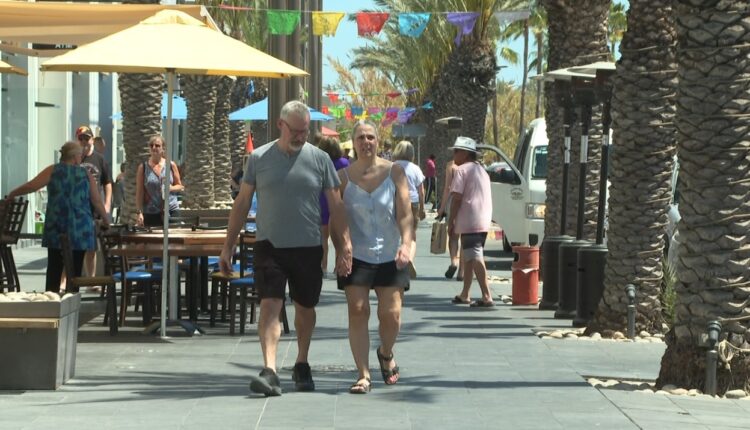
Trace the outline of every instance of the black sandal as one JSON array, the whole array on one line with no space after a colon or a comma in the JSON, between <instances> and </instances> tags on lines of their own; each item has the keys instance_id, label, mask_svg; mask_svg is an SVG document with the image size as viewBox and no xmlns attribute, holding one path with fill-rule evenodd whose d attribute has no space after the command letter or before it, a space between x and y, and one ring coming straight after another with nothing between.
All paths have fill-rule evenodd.
<instances>
[{"instance_id":1,"label":"black sandal","mask_svg":"<svg viewBox=\"0 0 750 430\"><path fill-rule=\"evenodd\" d=\"M366 394L370 392L372 387L371 380L369 377L364 377L359 379L350 387L349 392L352 394Z\"/></svg>"},{"instance_id":2,"label":"black sandal","mask_svg":"<svg viewBox=\"0 0 750 430\"><path fill-rule=\"evenodd\" d=\"M381 374L386 385L393 385L397 383L399 379L400 375L398 366L394 366L391 370L386 367L386 364L393 360L393 353L388 357L384 356L380 351L380 347L378 347L376 351L379 363Z\"/></svg>"}]
</instances>

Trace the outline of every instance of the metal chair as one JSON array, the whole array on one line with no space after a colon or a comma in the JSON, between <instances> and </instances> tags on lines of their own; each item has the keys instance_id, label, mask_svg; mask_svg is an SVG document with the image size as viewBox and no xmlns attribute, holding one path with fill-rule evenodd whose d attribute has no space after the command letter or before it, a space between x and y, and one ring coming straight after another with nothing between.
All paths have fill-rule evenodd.
<instances>
[{"instance_id":1,"label":"metal chair","mask_svg":"<svg viewBox=\"0 0 750 430\"><path fill-rule=\"evenodd\" d=\"M4 200L0 209L0 233L0 292L5 290L12 291L20 291L20 282L12 251L11 245L16 245L20 236L28 206L29 201L20 197L8 203Z\"/></svg>"}]
</instances>

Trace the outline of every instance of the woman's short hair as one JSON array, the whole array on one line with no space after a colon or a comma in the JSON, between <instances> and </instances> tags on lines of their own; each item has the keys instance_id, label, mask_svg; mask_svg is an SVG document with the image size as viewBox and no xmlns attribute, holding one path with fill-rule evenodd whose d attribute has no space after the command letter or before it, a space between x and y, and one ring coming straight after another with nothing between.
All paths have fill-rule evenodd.
<instances>
[{"instance_id":1,"label":"woman's short hair","mask_svg":"<svg viewBox=\"0 0 750 430\"><path fill-rule=\"evenodd\" d=\"M354 125L352 130L351 137L352 141L355 141L355 136L358 130L363 126L369 126L373 129L376 139L379 143L379 138L378 134L377 127L372 121L368 120L360 119Z\"/></svg>"},{"instance_id":2,"label":"woman's short hair","mask_svg":"<svg viewBox=\"0 0 750 430\"><path fill-rule=\"evenodd\" d=\"M61 155L60 157L60 161L69 161L73 159L77 155L82 154L82 150L81 143L69 141L62 145L60 151Z\"/></svg>"},{"instance_id":3,"label":"woman's short hair","mask_svg":"<svg viewBox=\"0 0 750 430\"><path fill-rule=\"evenodd\" d=\"M165 150L166 150L166 143L162 136L160 135L153 135L155 136L151 136L148 142L149 147L152 143L153 143L157 141L157 140L161 142L162 149Z\"/></svg>"},{"instance_id":4,"label":"woman's short hair","mask_svg":"<svg viewBox=\"0 0 750 430\"><path fill-rule=\"evenodd\" d=\"M402 160L413 161L415 154L414 148L411 142L403 140L398 143L395 148L393 152L393 160Z\"/></svg>"},{"instance_id":5,"label":"woman's short hair","mask_svg":"<svg viewBox=\"0 0 750 430\"><path fill-rule=\"evenodd\" d=\"M325 137L320 141L319 148L324 151L329 155L332 160L337 160L343 157L343 150L338 140L334 137Z\"/></svg>"}]
</instances>

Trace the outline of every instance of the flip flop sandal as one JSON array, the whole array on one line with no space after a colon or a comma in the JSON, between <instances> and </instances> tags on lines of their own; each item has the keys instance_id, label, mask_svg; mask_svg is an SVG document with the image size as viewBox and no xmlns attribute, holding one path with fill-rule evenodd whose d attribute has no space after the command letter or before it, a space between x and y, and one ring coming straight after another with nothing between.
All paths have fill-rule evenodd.
<instances>
[{"instance_id":1,"label":"flip flop sandal","mask_svg":"<svg viewBox=\"0 0 750 430\"><path fill-rule=\"evenodd\" d=\"M469 304L472 302L468 301L465 301L462 299L457 295L451 301L452 304Z\"/></svg>"},{"instance_id":2,"label":"flip flop sandal","mask_svg":"<svg viewBox=\"0 0 750 430\"><path fill-rule=\"evenodd\" d=\"M445 271L445 276L447 279L451 279L454 275L457 270L457 266L451 265L449 265L449 266L446 272Z\"/></svg>"},{"instance_id":3,"label":"flip flop sandal","mask_svg":"<svg viewBox=\"0 0 750 430\"><path fill-rule=\"evenodd\" d=\"M480 307L485 308L494 307L494 302L490 301L485 301L480 299L480 300L475 301L470 304L470 307Z\"/></svg>"},{"instance_id":4,"label":"flip flop sandal","mask_svg":"<svg viewBox=\"0 0 750 430\"><path fill-rule=\"evenodd\" d=\"M368 378L360 378L350 387L349 392L352 394L366 394L370 392L372 387L371 380L368 376Z\"/></svg>"},{"instance_id":5,"label":"flip flop sandal","mask_svg":"<svg viewBox=\"0 0 750 430\"><path fill-rule=\"evenodd\" d=\"M386 368L387 363L393 360L393 353L388 357L384 356L380 351L380 347L378 347L376 351L379 363L381 374L386 385L393 385L397 383L399 379L400 375L398 366L396 366L391 369Z\"/></svg>"}]
</instances>

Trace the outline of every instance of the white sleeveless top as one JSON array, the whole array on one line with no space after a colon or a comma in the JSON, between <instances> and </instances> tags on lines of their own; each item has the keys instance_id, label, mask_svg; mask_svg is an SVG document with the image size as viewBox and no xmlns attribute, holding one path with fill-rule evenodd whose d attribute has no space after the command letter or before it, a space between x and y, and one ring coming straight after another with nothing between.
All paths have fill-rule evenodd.
<instances>
[{"instance_id":1,"label":"white sleeveless top","mask_svg":"<svg viewBox=\"0 0 750 430\"><path fill-rule=\"evenodd\" d=\"M347 167L344 171L347 178L347 184L344 191L343 200L347 213L354 258L372 264L379 264L394 261L400 242L400 232L397 225L396 216L395 200L396 188L390 172L377 188L370 193L366 192L350 179Z\"/></svg>"}]
</instances>

